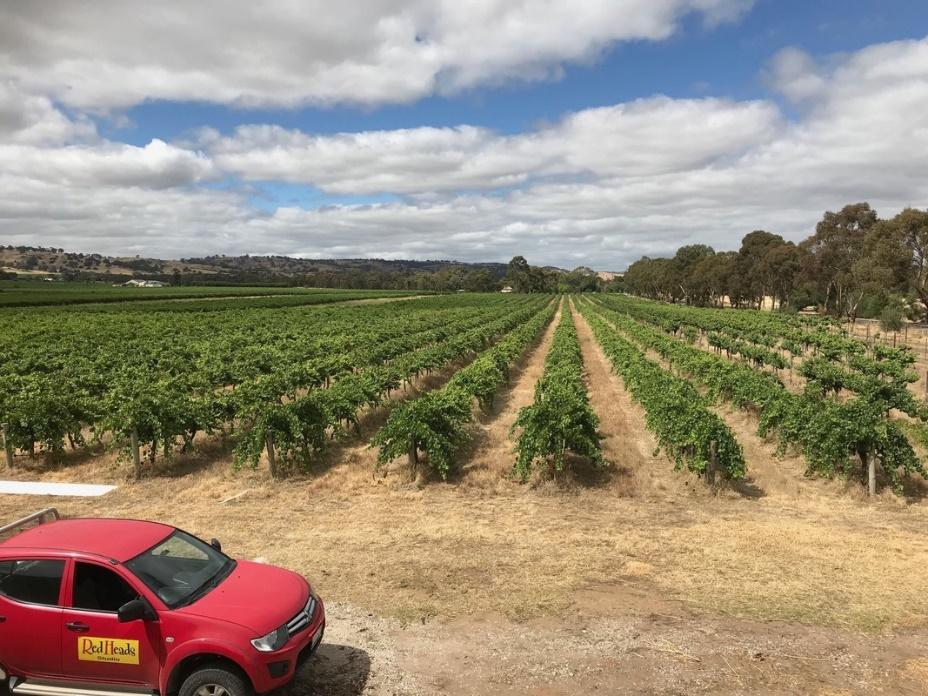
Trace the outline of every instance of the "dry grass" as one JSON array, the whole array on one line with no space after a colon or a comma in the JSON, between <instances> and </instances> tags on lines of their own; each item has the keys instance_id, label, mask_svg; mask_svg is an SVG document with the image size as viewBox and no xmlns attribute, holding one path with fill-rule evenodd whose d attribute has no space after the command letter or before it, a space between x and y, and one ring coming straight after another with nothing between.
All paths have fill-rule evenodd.
<instances>
[{"instance_id":1,"label":"dry grass","mask_svg":"<svg viewBox=\"0 0 928 696\"><path fill-rule=\"evenodd\" d=\"M928 690L928 658L917 658L907 662L905 666L904 671L908 677Z\"/></svg>"}]
</instances>

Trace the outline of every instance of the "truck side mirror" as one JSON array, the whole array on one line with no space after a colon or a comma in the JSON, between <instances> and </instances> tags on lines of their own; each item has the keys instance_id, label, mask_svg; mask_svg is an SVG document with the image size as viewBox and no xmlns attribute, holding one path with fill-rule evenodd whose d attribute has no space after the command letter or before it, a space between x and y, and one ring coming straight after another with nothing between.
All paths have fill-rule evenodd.
<instances>
[{"instance_id":1,"label":"truck side mirror","mask_svg":"<svg viewBox=\"0 0 928 696\"><path fill-rule=\"evenodd\" d=\"M143 598L137 598L126 603L119 608L117 616L120 623L125 623L140 620L148 620L156 618L154 611L148 603Z\"/></svg>"},{"instance_id":2,"label":"truck side mirror","mask_svg":"<svg viewBox=\"0 0 928 696\"><path fill-rule=\"evenodd\" d=\"M218 539L214 538L212 538L209 545L217 551L221 552L222 551L222 547L221 543Z\"/></svg>"}]
</instances>

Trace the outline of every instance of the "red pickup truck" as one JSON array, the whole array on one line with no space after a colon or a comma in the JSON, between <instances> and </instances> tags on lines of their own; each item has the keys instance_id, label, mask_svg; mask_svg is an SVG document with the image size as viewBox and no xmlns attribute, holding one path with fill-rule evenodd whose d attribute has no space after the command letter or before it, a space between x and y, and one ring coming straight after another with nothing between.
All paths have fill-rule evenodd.
<instances>
[{"instance_id":1,"label":"red pickup truck","mask_svg":"<svg viewBox=\"0 0 928 696\"><path fill-rule=\"evenodd\" d=\"M181 530L155 522L115 519L63 519L51 508L0 529L0 535L19 532L0 543L0 680L6 679L13 696L158 694L162 696L245 696L267 692L291 681L299 665L315 651L324 635L325 619L323 603L301 575L269 565L233 559L222 553L219 541L205 542Z\"/></svg>"}]
</instances>

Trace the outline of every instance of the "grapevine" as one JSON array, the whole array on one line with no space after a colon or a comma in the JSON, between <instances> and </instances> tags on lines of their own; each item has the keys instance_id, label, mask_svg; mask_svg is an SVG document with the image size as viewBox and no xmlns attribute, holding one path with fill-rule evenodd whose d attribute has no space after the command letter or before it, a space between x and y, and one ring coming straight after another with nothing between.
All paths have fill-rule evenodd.
<instances>
[{"instance_id":1,"label":"grapevine","mask_svg":"<svg viewBox=\"0 0 928 696\"><path fill-rule=\"evenodd\" d=\"M512 472L524 481L527 480L533 467L540 463L556 472L564 469L568 452L585 457L600 466L605 464L600 446L601 437L597 431L600 421L591 408L583 378L583 359L570 307L566 302L545 363L544 373L536 385L534 402L521 410L512 428L512 432L519 431L516 461Z\"/></svg>"}]
</instances>

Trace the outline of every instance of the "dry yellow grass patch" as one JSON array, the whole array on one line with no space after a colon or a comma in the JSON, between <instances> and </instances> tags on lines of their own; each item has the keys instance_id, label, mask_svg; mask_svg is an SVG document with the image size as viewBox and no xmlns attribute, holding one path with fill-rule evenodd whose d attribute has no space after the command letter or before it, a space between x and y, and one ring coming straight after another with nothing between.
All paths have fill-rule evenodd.
<instances>
[{"instance_id":1,"label":"dry yellow grass patch","mask_svg":"<svg viewBox=\"0 0 928 696\"><path fill-rule=\"evenodd\" d=\"M905 663L903 670L906 676L925 688L928 692L928 657L911 659Z\"/></svg>"}]
</instances>

